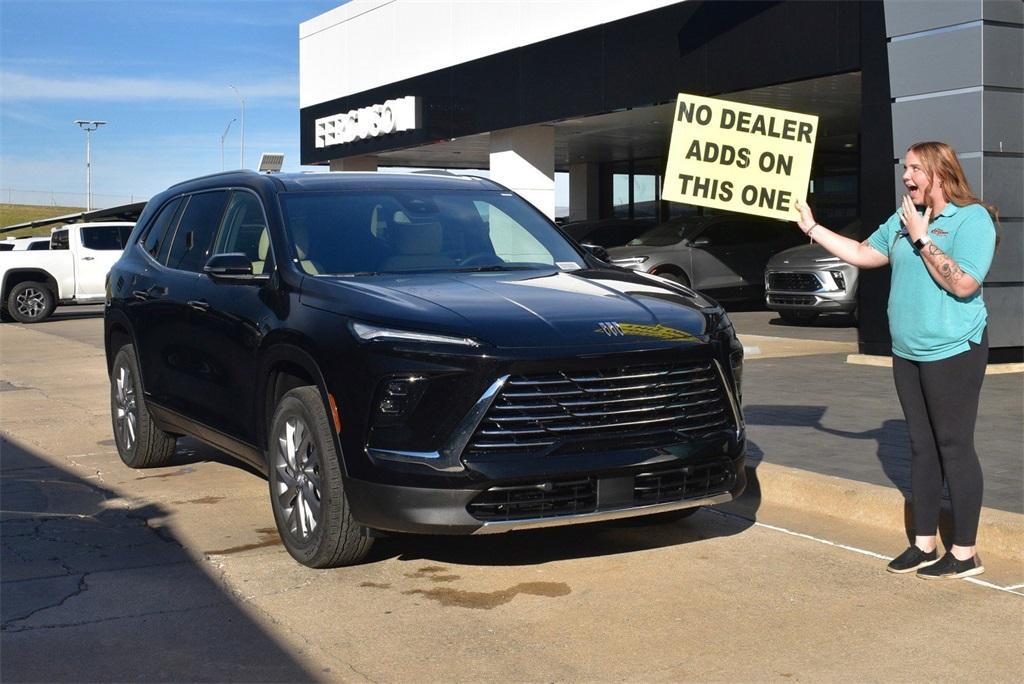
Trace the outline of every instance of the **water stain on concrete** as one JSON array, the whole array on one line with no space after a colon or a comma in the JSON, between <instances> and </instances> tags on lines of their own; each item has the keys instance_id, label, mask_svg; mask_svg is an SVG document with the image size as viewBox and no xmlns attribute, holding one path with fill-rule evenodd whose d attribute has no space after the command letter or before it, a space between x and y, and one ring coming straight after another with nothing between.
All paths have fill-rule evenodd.
<instances>
[{"instance_id":1,"label":"water stain on concrete","mask_svg":"<svg viewBox=\"0 0 1024 684\"><path fill-rule=\"evenodd\" d=\"M412 573L405 573L405 577L416 579L427 579L432 582L440 583L452 582L462 578L460 576L449 572L448 569L442 566L425 566Z\"/></svg>"},{"instance_id":2,"label":"water stain on concrete","mask_svg":"<svg viewBox=\"0 0 1024 684\"><path fill-rule=\"evenodd\" d=\"M191 466L187 466L173 472L156 475L149 475L136 478L134 480L157 479L162 479L186 475L195 471L195 468Z\"/></svg>"},{"instance_id":3,"label":"water stain on concrete","mask_svg":"<svg viewBox=\"0 0 1024 684\"><path fill-rule=\"evenodd\" d=\"M360 587L382 589L389 589L392 585L389 583L380 583L365 581L359 584Z\"/></svg>"},{"instance_id":4,"label":"water stain on concrete","mask_svg":"<svg viewBox=\"0 0 1024 684\"><path fill-rule=\"evenodd\" d=\"M455 589L448 587L440 587L426 590L420 589L404 591L403 595L420 595L439 602L443 607L456 607L489 610L508 603L521 594L553 598L565 596L571 593L571 589L566 583L542 582L519 583L507 589L491 592L475 592Z\"/></svg>"},{"instance_id":5,"label":"water stain on concrete","mask_svg":"<svg viewBox=\"0 0 1024 684\"><path fill-rule=\"evenodd\" d=\"M216 496L209 496L190 500L175 501L171 503L175 505L192 504L200 504L202 505L215 504L225 499L224 497Z\"/></svg>"},{"instance_id":6,"label":"water stain on concrete","mask_svg":"<svg viewBox=\"0 0 1024 684\"><path fill-rule=\"evenodd\" d=\"M108 439L96 442L98 446L110 447L114 447L117 445L113 439Z\"/></svg>"},{"instance_id":7,"label":"water stain on concrete","mask_svg":"<svg viewBox=\"0 0 1024 684\"><path fill-rule=\"evenodd\" d=\"M246 551L273 546L280 544L281 540L277 532L276 528L260 528L254 531L261 537L257 542L221 549L206 551L207 555L229 555Z\"/></svg>"}]
</instances>

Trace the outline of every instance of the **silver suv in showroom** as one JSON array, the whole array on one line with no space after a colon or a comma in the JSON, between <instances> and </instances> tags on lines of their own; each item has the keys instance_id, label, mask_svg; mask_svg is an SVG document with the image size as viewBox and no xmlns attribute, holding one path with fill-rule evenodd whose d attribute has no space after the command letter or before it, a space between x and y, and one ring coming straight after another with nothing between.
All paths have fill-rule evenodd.
<instances>
[{"instance_id":1,"label":"silver suv in showroom","mask_svg":"<svg viewBox=\"0 0 1024 684\"><path fill-rule=\"evenodd\" d=\"M764 276L766 306L771 310L777 311L784 321L795 323L808 323L814 320L821 314L834 313L852 315L856 321L857 305L857 290L859 269L832 255L819 245L814 242L780 252L769 259ZM848 237L855 237L860 225L858 220L847 225L839 232Z\"/></svg>"}]
</instances>

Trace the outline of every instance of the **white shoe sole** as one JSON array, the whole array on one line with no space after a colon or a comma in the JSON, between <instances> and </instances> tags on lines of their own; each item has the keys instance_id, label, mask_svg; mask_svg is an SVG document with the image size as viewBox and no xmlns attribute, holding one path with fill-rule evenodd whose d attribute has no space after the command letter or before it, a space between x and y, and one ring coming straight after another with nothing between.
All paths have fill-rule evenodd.
<instances>
[{"instance_id":1,"label":"white shoe sole","mask_svg":"<svg viewBox=\"0 0 1024 684\"><path fill-rule=\"evenodd\" d=\"M905 569L894 569L887 566L887 570L892 573L899 574L905 574L910 573L937 563L941 559L937 558L935 560L927 561L921 563L915 566Z\"/></svg>"},{"instance_id":2,"label":"white shoe sole","mask_svg":"<svg viewBox=\"0 0 1024 684\"><path fill-rule=\"evenodd\" d=\"M979 566L959 573L939 576L917 574L919 578L931 580L942 579L956 579L969 577L978 575L983 573L985 570L984 566Z\"/></svg>"}]
</instances>

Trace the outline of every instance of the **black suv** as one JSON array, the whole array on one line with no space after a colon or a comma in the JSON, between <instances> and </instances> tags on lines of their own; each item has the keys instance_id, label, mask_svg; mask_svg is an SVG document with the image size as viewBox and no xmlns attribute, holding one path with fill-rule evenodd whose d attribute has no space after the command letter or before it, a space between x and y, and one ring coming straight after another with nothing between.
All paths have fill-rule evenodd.
<instances>
[{"instance_id":1,"label":"black suv","mask_svg":"<svg viewBox=\"0 0 1024 684\"><path fill-rule=\"evenodd\" d=\"M680 517L700 506L731 500L744 489L744 427L739 400L742 350L723 308L682 285L607 265L577 246L528 202L498 184L474 177L359 173L274 175L231 171L178 184L150 200L108 282L105 333L114 434L120 456L129 467L164 466L173 456L176 437L187 433L252 464L268 475L271 503L281 538L295 560L315 568L360 562L377 534L387 531L452 534L485 533L657 513Z\"/></svg>"}]
</instances>

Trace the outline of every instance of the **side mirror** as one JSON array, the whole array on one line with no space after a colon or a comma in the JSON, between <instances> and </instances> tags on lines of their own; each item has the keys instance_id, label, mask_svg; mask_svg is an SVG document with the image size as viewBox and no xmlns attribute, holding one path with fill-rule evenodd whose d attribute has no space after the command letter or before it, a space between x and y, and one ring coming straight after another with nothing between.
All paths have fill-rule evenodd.
<instances>
[{"instance_id":1,"label":"side mirror","mask_svg":"<svg viewBox=\"0 0 1024 684\"><path fill-rule=\"evenodd\" d=\"M588 243L583 243L580 245L593 256L598 259L605 262L610 262L610 256L605 248L599 245Z\"/></svg>"},{"instance_id":2,"label":"side mirror","mask_svg":"<svg viewBox=\"0 0 1024 684\"><path fill-rule=\"evenodd\" d=\"M700 247L707 246L712 244L710 238L703 237L695 240L690 244L695 247Z\"/></svg>"},{"instance_id":3,"label":"side mirror","mask_svg":"<svg viewBox=\"0 0 1024 684\"><path fill-rule=\"evenodd\" d=\"M214 254L207 262L203 270L210 277L216 279L229 279L242 280L254 278L252 264L246 254L240 252L232 253Z\"/></svg>"}]
</instances>

